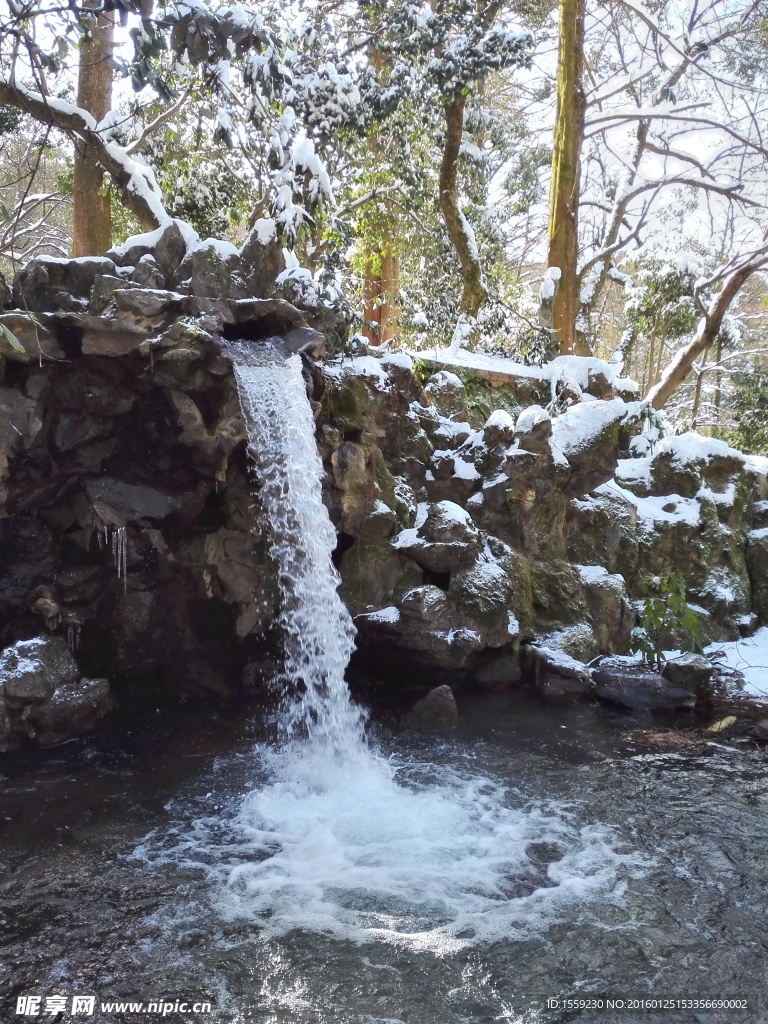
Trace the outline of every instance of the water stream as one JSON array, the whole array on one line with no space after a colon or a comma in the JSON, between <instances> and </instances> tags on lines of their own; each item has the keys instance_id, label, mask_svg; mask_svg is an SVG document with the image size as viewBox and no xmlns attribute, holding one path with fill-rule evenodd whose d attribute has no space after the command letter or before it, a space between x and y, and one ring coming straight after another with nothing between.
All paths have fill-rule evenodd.
<instances>
[{"instance_id":1,"label":"water stream","mask_svg":"<svg viewBox=\"0 0 768 1024\"><path fill-rule=\"evenodd\" d=\"M330 557L336 539L321 497L322 470L298 358L285 363L267 349L234 345L232 351L261 501L274 528L272 555L279 568L285 659L275 681L282 699L276 718L188 710L151 718L123 734L102 733L82 744L8 763L2 808L0 1021L19 1021L13 1007L19 995L95 994L94 1021L138 1022L161 1018L102 1002L170 1001L165 1021L221 1024L564 1024L569 1021L635 1024L657 1021L763 1024L768 936L768 822L764 756L713 745L695 756L649 755L633 746L628 719L583 705L557 709L511 694L460 698L460 727L452 738L417 737L391 729L391 708L376 707L369 723L344 681L355 629L338 595ZM546 997L598 998L607 992L617 996L748 996L749 1011L650 1013L546 1007ZM209 1014L177 1008L197 1000L211 1002Z\"/></svg>"}]
</instances>

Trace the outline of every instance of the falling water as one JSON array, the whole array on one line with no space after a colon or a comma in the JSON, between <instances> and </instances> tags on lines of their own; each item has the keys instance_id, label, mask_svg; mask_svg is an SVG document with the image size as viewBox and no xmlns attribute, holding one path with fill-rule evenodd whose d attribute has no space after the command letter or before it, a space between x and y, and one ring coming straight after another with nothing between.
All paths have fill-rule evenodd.
<instances>
[{"instance_id":1,"label":"falling water","mask_svg":"<svg viewBox=\"0 0 768 1024\"><path fill-rule=\"evenodd\" d=\"M354 647L355 630L352 620L337 591L340 580L330 560L337 538L322 500L323 467L316 448L314 419L306 393L298 355L285 361L270 344L233 343L230 350L249 436L249 451L260 485L259 496L268 516L272 532L271 554L278 568L281 609L278 623L284 639L284 666L278 681L287 701L279 724L285 741L306 740L348 761L364 745L363 714L351 701L344 674Z\"/></svg>"},{"instance_id":2,"label":"falling water","mask_svg":"<svg viewBox=\"0 0 768 1024\"><path fill-rule=\"evenodd\" d=\"M284 361L270 345L234 342L229 347L249 437L249 450L260 485L259 498L271 523L271 553L278 569L281 603L279 623L284 639L284 665L278 682L284 694L278 745L259 747L260 780L240 805L225 863L219 862L217 907L226 918L250 921L264 932L278 935L295 928L360 941L376 939L440 949L527 932L555 918L563 906L615 888L625 856L614 851L604 830L580 823L570 810L541 800L534 802L485 776L446 765L399 762L382 756L365 741L363 712L351 701L344 675L354 644L354 626L337 592L339 578L330 561L337 538L322 500L322 465L316 450L314 423L297 356ZM529 855L530 843L549 844L558 852L543 870Z\"/></svg>"}]
</instances>

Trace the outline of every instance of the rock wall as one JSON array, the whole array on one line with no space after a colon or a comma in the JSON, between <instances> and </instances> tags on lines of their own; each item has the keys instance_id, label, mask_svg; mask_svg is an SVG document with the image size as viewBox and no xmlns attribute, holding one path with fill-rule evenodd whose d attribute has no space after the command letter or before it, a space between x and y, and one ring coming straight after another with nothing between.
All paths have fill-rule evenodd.
<instances>
[{"instance_id":1,"label":"rock wall","mask_svg":"<svg viewBox=\"0 0 768 1024\"><path fill-rule=\"evenodd\" d=\"M241 250L192 236L179 224L131 241L105 258L32 261L16 282L0 320L23 344L24 352L7 349L0 381L0 748L15 747L25 737L47 745L89 729L117 701L127 704L185 694L230 696L254 688L278 655L276 584L267 553L269 527L260 509L245 450L245 432L232 372L224 349L226 338L266 339L286 353L301 351L327 477L325 496L339 539L336 555L344 594L359 630L360 659L415 668L427 678L493 689L541 679L569 693L586 685L581 664L600 653L624 652L649 575L677 567L684 575L708 637L727 638L768 619L768 487L765 460L747 458L716 441L690 436L656 442L645 428L634 386L597 360L562 359L541 370L463 356L415 365L406 354L346 355L315 361L326 339L343 352L345 326L287 274L280 276L280 251L253 238ZM531 652L549 650L550 683Z\"/></svg>"},{"instance_id":2,"label":"rock wall","mask_svg":"<svg viewBox=\"0 0 768 1024\"><path fill-rule=\"evenodd\" d=\"M683 573L689 600L698 612L703 639L734 639L768 617L765 582L768 460L746 457L723 443L694 435L655 440L629 382L616 379L608 364L568 357L540 371L487 360L465 358L452 370L421 364L422 388L407 355L367 356L316 367L315 396L321 404L319 438L329 477L328 503L340 534L340 564L344 594L360 631L360 650L375 659L399 657L443 678L447 674L483 687L508 686L521 678L520 646L531 641L584 663L600 653L624 652L651 577L674 569Z\"/></svg>"}]
</instances>

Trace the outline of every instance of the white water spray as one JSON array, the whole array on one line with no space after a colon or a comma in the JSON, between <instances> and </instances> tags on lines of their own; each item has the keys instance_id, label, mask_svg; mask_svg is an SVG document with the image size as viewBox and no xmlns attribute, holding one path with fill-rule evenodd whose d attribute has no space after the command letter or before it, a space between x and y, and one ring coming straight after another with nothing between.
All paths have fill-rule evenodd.
<instances>
[{"instance_id":1,"label":"white water spray","mask_svg":"<svg viewBox=\"0 0 768 1024\"><path fill-rule=\"evenodd\" d=\"M234 344L229 347L249 435L249 450L260 484L259 496L268 515L272 531L271 554L277 566L281 605L278 623L284 638L284 666L279 681L287 700L280 723L284 741L306 740L349 763L364 746L363 715L351 701L344 674L354 647L355 630L351 617L336 591L340 580L331 561L337 538L322 500L323 467L316 448L314 423L297 355L285 361L271 345Z\"/></svg>"},{"instance_id":2,"label":"white water spray","mask_svg":"<svg viewBox=\"0 0 768 1024\"><path fill-rule=\"evenodd\" d=\"M228 918L249 920L269 935L299 929L359 941L378 939L443 950L477 942L526 934L556 918L564 906L613 889L628 857L616 853L602 829L581 826L571 812L544 801L532 802L479 774L431 765L399 764L386 760L366 745L362 712L352 702L343 676L354 645L354 626L337 593L339 578L330 561L337 538L322 500L322 466L316 448L314 424L297 356L285 362L271 346L236 342L229 347L249 435L249 449L261 485L259 495L273 530L271 552L278 568L285 656L280 682L284 692L280 747L260 750L265 776L241 805L226 864L220 864L219 910ZM553 852L543 866L530 851L544 844Z\"/></svg>"}]
</instances>

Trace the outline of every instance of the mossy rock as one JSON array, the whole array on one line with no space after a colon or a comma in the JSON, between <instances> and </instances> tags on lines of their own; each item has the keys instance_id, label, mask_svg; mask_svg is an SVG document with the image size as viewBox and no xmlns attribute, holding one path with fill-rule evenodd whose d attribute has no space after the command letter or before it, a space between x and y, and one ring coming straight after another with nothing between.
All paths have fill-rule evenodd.
<instances>
[{"instance_id":1,"label":"mossy rock","mask_svg":"<svg viewBox=\"0 0 768 1024\"><path fill-rule=\"evenodd\" d=\"M382 608L395 603L396 597L422 583L422 570L413 562L396 554L388 544L361 537L343 555L340 572L342 579L340 594L353 615Z\"/></svg>"}]
</instances>

